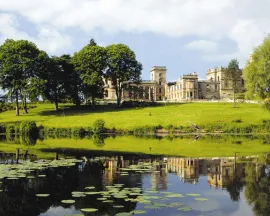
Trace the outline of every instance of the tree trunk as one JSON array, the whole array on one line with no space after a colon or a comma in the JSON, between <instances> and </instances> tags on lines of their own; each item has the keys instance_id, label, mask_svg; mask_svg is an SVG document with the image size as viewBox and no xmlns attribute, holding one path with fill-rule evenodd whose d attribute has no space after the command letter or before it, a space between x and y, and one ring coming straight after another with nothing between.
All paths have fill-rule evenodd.
<instances>
[{"instance_id":1,"label":"tree trunk","mask_svg":"<svg viewBox=\"0 0 270 216\"><path fill-rule=\"evenodd\" d=\"M57 99L55 99L55 108L57 112L59 110L58 103Z\"/></svg>"},{"instance_id":2,"label":"tree trunk","mask_svg":"<svg viewBox=\"0 0 270 216\"><path fill-rule=\"evenodd\" d=\"M120 91L119 89L118 94L116 94L117 98L117 106L120 107L121 103L121 89Z\"/></svg>"},{"instance_id":3,"label":"tree trunk","mask_svg":"<svg viewBox=\"0 0 270 216\"><path fill-rule=\"evenodd\" d=\"M21 115L19 113L19 109L18 96L18 91L17 89L15 94L16 100L16 116L17 116Z\"/></svg>"},{"instance_id":4,"label":"tree trunk","mask_svg":"<svg viewBox=\"0 0 270 216\"><path fill-rule=\"evenodd\" d=\"M92 94L91 98L92 102L91 102L93 107L95 107L95 96Z\"/></svg>"},{"instance_id":5,"label":"tree trunk","mask_svg":"<svg viewBox=\"0 0 270 216\"><path fill-rule=\"evenodd\" d=\"M27 114L28 114L27 105L26 98L24 95L23 100L23 105L24 113Z\"/></svg>"},{"instance_id":6,"label":"tree trunk","mask_svg":"<svg viewBox=\"0 0 270 216\"><path fill-rule=\"evenodd\" d=\"M234 104L234 108L236 108L236 104L235 95L235 88L233 88L233 98Z\"/></svg>"}]
</instances>

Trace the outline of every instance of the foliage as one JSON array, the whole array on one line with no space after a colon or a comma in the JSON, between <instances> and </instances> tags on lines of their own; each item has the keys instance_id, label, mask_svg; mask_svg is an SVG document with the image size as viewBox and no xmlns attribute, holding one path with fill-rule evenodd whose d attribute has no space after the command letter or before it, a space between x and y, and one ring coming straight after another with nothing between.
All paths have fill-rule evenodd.
<instances>
[{"instance_id":1,"label":"foliage","mask_svg":"<svg viewBox=\"0 0 270 216\"><path fill-rule=\"evenodd\" d=\"M270 41L270 35L269 35L264 39L263 43L255 48L251 56L251 61L248 61L244 69L245 86L247 90L247 94L248 98L266 99L266 104L268 103L267 101L270 96Z\"/></svg>"},{"instance_id":2,"label":"foliage","mask_svg":"<svg viewBox=\"0 0 270 216\"><path fill-rule=\"evenodd\" d=\"M29 121L29 120L27 121L22 121L20 124L20 131L22 135L26 135L33 136L37 134L37 132L38 132L36 123L33 121Z\"/></svg>"},{"instance_id":3,"label":"foliage","mask_svg":"<svg viewBox=\"0 0 270 216\"><path fill-rule=\"evenodd\" d=\"M84 86L84 92L88 92L90 95L92 99L92 105L94 105L94 99L97 98L102 98L103 96L103 86L104 84L102 79L104 76L104 72L106 68L107 64L107 57L105 48L95 45L88 45L78 52L74 54L73 59L72 61L74 65L76 70L80 77Z\"/></svg>"},{"instance_id":4,"label":"foliage","mask_svg":"<svg viewBox=\"0 0 270 216\"><path fill-rule=\"evenodd\" d=\"M26 40L17 40L7 39L0 47L0 85L2 89L7 90L10 94L15 96L16 106L16 115L19 115L19 111L18 104L19 97L21 97L24 105L24 109L27 114L26 101L26 96L30 89L36 86L37 78L42 67L40 66L44 63L41 60L43 53L37 48L35 44ZM35 80L35 86L33 83Z\"/></svg>"},{"instance_id":5,"label":"foliage","mask_svg":"<svg viewBox=\"0 0 270 216\"><path fill-rule=\"evenodd\" d=\"M133 83L139 83L141 80L140 75L141 77L142 65L142 64L136 60L136 57L134 52L127 46L123 44L114 44L106 47L108 59L108 65L106 73L106 78L113 82L112 83L116 93L117 101L118 106L120 106L122 91L127 87L128 83L132 82Z\"/></svg>"},{"instance_id":6,"label":"foliage","mask_svg":"<svg viewBox=\"0 0 270 216\"><path fill-rule=\"evenodd\" d=\"M242 74L240 69L239 68L239 61L238 63L237 59L232 59L229 63L228 67L225 69L225 73L224 73L226 81L231 83L231 87L233 91L234 108L235 107L236 107L235 93L236 93L238 84L240 86L241 86L242 80L241 76Z\"/></svg>"},{"instance_id":7,"label":"foliage","mask_svg":"<svg viewBox=\"0 0 270 216\"><path fill-rule=\"evenodd\" d=\"M92 130L94 134L99 134L104 132L105 130L105 121L102 119L97 119L93 124L93 128Z\"/></svg>"}]
</instances>

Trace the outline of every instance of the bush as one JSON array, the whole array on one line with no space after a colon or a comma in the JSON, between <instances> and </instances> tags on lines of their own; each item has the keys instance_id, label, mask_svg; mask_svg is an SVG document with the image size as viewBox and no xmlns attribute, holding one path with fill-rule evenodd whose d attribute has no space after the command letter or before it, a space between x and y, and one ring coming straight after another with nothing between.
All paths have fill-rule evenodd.
<instances>
[{"instance_id":1,"label":"bush","mask_svg":"<svg viewBox=\"0 0 270 216\"><path fill-rule=\"evenodd\" d=\"M36 135L38 131L38 129L35 122L33 121L22 121L20 125L20 131L22 135Z\"/></svg>"},{"instance_id":2,"label":"bush","mask_svg":"<svg viewBox=\"0 0 270 216\"><path fill-rule=\"evenodd\" d=\"M99 134L104 132L105 130L105 121L103 119L100 119L96 120L93 124L93 128L92 130L94 134Z\"/></svg>"},{"instance_id":3,"label":"bush","mask_svg":"<svg viewBox=\"0 0 270 216\"><path fill-rule=\"evenodd\" d=\"M15 132L15 128L14 124L8 124L6 128L6 134L14 134Z\"/></svg>"}]
</instances>

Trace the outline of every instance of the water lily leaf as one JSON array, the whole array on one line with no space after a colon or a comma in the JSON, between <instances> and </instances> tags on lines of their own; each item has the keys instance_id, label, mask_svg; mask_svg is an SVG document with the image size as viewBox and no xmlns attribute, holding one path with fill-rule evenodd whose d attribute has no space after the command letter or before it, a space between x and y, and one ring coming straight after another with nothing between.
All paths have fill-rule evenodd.
<instances>
[{"instance_id":1,"label":"water lily leaf","mask_svg":"<svg viewBox=\"0 0 270 216\"><path fill-rule=\"evenodd\" d=\"M196 201L208 201L208 199L206 198L195 198Z\"/></svg>"},{"instance_id":2,"label":"water lily leaf","mask_svg":"<svg viewBox=\"0 0 270 216\"><path fill-rule=\"evenodd\" d=\"M133 215L137 215L146 213L146 211L142 210L136 210L129 212Z\"/></svg>"},{"instance_id":3,"label":"water lily leaf","mask_svg":"<svg viewBox=\"0 0 270 216\"><path fill-rule=\"evenodd\" d=\"M113 208L124 208L124 206L122 205L114 205Z\"/></svg>"},{"instance_id":4,"label":"water lily leaf","mask_svg":"<svg viewBox=\"0 0 270 216\"><path fill-rule=\"evenodd\" d=\"M181 194L169 194L167 195L166 196L166 197L171 198L181 198L185 197Z\"/></svg>"},{"instance_id":5,"label":"water lily leaf","mask_svg":"<svg viewBox=\"0 0 270 216\"><path fill-rule=\"evenodd\" d=\"M144 206L144 208L149 209L160 209L160 207L152 205L153 206Z\"/></svg>"},{"instance_id":6,"label":"water lily leaf","mask_svg":"<svg viewBox=\"0 0 270 216\"><path fill-rule=\"evenodd\" d=\"M98 209L92 208L84 208L80 210L83 212L94 212L98 211Z\"/></svg>"},{"instance_id":7,"label":"water lily leaf","mask_svg":"<svg viewBox=\"0 0 270 216\"><path fill-rule=\"evenodd\" d=\"M75 202L75 200L63 200L60 202L67 204L74 204Z\"/></svg>"},{"instance_id":8,"label":"water lily leaf","mask_svg":"<svg viewBox=\"0 0 270 216\"><path fill-rule=\"evenodd\" d=\"M183 207L176 209L179 211L186 211L184 212L190 211L193 209L189 207Z\"/></svg>"},{"instance_id":9,"label":"water lily leaf","mask_svg":"<svg viewBox=\"0 0 270 216\"><path fill-rule=\"evenodd\" d=\"M90 187L85 187L85 189L88 189L91 190L96 188L93 186L88 186Z\"/></svg>"},{"instance_id":10,"label":"water lily leaf","mask_svg":"<svg viewBox=\"0 0 270 216\"><path fill-rule=\"evenodd\" d=\"M201 194L195 194L189 193L191 194L186 194L186 196L201 196Z\"/></svg>"},{"instance_id":11,"label":"water lily leaf","mask_svg":"<svg viewBox=\"0 0 270 216\"><path fill-rule=\"evenodd\" d=\"M114 216L130 216L132 214L128 212L120 212L122 213L118 213Z\"/></svg>"},{"instance_id":12,"label":"water lily leaf","mask_svg":"<svg viewBox=\"0 0 270 216\"><path fill-rule=\"evenodd\" d=\"M37 197L49 197L51 195L49 194L36 194Z\"/></svg>"}]
</instances>

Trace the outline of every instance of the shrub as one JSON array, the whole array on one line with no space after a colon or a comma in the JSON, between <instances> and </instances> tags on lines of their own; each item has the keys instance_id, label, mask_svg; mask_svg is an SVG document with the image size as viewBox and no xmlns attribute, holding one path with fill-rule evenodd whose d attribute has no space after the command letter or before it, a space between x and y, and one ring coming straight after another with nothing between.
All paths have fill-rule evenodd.
<instances>
[{"instance_id":1,"label":"shrub","mask_svg":"<svg viewBox=\"0 0 270 216\"><path fill-rule=\"evenodd\" d=\"M105 121L103 119L100 119L96 120L93 124L93 133L95 134L99 134L104 132L105 130Z\"/></svg>"},{"instance_id":2,"label":"shrub","mask_svg":"<svg viewBox=\"0 0 270 216\"><path fill-rule=\"evenodd\" d=\"M15 132L15 128L14 124L8 124L6 127L6 134L14 134Z\"/></svg>"},{"instance_id":3,"label":"shrub","mask_svg":"<svg viewBox=\"0 0 270 216\"><path fill-rule=\"evenodd\" d=\"M22 121L20 125L20 131L22 135L36 135L38 131L36 124L34 121Z\"/></svg>"}]
</instances>

